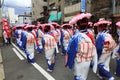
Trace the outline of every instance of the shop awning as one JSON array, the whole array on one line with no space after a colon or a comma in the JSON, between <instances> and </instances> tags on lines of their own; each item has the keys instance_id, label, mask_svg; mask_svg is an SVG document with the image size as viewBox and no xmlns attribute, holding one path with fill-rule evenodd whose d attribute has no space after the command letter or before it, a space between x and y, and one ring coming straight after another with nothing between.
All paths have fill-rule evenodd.
<instances>
[{"instance_id":1,"label":"shop awning","mask_svg":"<svg viewBox=\"0 0 120 80\"><path fill-rule=\"evenodd\" d=\"M48 20L48 22L56 21L60 21L62 17L62 12L58 12L57 14L51 14Z\"/></svg>"}]
</instances>

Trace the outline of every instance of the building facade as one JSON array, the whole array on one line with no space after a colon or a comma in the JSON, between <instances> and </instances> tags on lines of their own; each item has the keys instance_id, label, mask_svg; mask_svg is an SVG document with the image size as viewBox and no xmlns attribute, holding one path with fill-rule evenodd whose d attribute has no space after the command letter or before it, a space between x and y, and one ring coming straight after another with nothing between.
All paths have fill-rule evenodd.
<instances>
[{"instance_id":1,"label":"building facade","mask_svg":"<svg viewBox=\"0 0 120 80\"><path fill-rule=\"evenodd\" d=\"M48 0L48 4L49 16L48 22L55 21L59 22L57 23L62 23L63 22L63 18L64 14L63 16L64 12L64 0ZM52 19L53 18L50 16L56 17Z\"/></svg>"},{"instance_id":2,"label":"building facade","mask_svg":"<svg viewBox=\"0 0 120 80\"><path fill-rule=\"evenodd\" d=\"M31 24L32 23L31 19L32 21L32 16L29 14L20 14L22 15L18 15L18 24Z\"/></svg>"},{"instance_id":3,"label":"building facade","mask_svg":"<svg viewBox=\"0 0 120 80\"><path fill-rule=\"evenodd\" d=\"M116 20L120 18L120 0L112 0L113 2L113 16Z\"/></svg>"},{"instance_id":4,"label":"building facade","mask_svg":"<svg viewBox=\"0 0 120 80\"><path fill-rule=\"evenodd\" d=\"M91 13L95 16L94 20L95 18L97 22L99 18L101 18L110 19L112 15L112 10L113 12L112 8L112 4L113 6L112 0L103 0L105 1L97 0L91 0Z\"/></svg>"},{"instance_id":5,"label":"building facade","mask_svg":"<svg viewBox=\"0 0 120 80\"><path fill-rule=\"evenodd\" d=\"M37 20L39 18L45 16L41 14L42 15L39 15L40 13L45 12L42 6L46 6L47 4L48 9L47 7L47 11L49 11L49 15L48 20L49 21L50 16L51 18L51 14L56 14L58 15L54 16L57 17L57 21L58 19L59 15L58 14L60 12L62 12L62 16L59 21L60 23L69 22L73 17L75 15L81 12L82 12L83 1L85 1L85 12L89 12L93 14L94 17L95 15L95 18L93 18L93 21L98 21L99 18L103 18L108 19L110 18L113 12L112 10L113 6L110 5L113 5L113 1L114 1L116 0L111 1L113 0L103 0L105 1L97 0L45 0L48 1L44 3L46 4L42 3L43 2L45 1L43 0L44 1L41 0L32 0L32 9L33 7L32 11L33 9L32 14L33 20ZM56 18L55 19L55 20L52 21L56 21L56 19ZM41 2L39 1L43 1L42 2ZM119 9L118 7L117 9Z\"/></svg>"},{"instance_id":6,"label":"building facade","mask_svg":"<svg viewBox=\"0 0 120 80\"><path fill-rule=\"evenodd\" d=\"M112 14L112 6L110 6L114 4L112 4L112 0L103 0L105 1L97 0L85 0L85 4L86 8L85 7L85 12L89 12L93 14L93 16L96 16L92 19L95 19L92 21L98 21L99 17L100 18L110 19L110 18ZM64 16L64 21L67 22L75 15L81 12L82 12L83 0L65 0L64 12L65 18Z\"/></svg>"},{"instance_id":7,"label":"building facade","mask_svg":"<svg viewBox=\"0 0 120 80\"><path fill-rule=\"evenodd\" d=\"M112 12L112 17L111 18L113 23L112 26L112 31L113 35L115 38L116 40L118 37L116 31L117 33L117 31L115 23L118 21L120 21L120 0L112 0L113 5L112 8L113 14Z\"/></svg>"},{"instance_id":8,"label":"building facade","mask_svg":"<svg viewBox=\"0 0 120 80\"><path fill-rule=\"evenodd\" d=\"M65 0L64 5L64 22L66 22L70 21L73 17L75 15L79 13L80 13L81 9L81 1L79 0Z\"/></svg>"},{"instance_id":9,"label":"building facade","mask_svg":"<svg viewBox=\"0 0 120 80\"><path fill-rule=\"evenodd\" d=\"M62 13L61 23L65 23L70 21L73 17L75 15L81 12L82 10L81 5L81 1L83 0L49 0L49 7L52 8L57 7L57 11L61 11ZM85 6L86 4L85 8L86 6L86 10L84 11L88 12L91 12L91 3L90 5L91 1L92 0L86 0Z\"/></svg>"},{"instance_id":10,"label":"building facade","mask_svg":"<svg viewBox=\"0 0 120 80\"><path fill-rule=\"evenodd\" d=\"M14 8L8 8L8 19L10 24L14 24L16 20L15 17L15 12Z\"/></svg>"},{"instance_id":11,"label":"building facade","mask_svg":"<svg viewBox=\"0 0 120 80\"><path fill-rule=\"evenodd\" d=\"M47 12L47 0L31 0L32 4L32 21L34 22L35 21L39 21L43 19L44 19L45 15L46 15L45 12L46 10Z\"/></svg>"}]
</instances>

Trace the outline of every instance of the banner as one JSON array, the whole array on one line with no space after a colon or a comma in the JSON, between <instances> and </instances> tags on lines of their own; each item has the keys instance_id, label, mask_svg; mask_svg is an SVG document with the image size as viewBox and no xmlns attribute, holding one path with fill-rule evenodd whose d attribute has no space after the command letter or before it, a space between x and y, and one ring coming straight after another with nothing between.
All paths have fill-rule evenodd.
<instances>
[{"instance_id":1,"label":"banner","mask_svg":"<svg viewBox=\"0 0 120 80\"><path fill-rule=\"evenodd\" d=\"M9 29L9 27L8 20L6 19L2 19L3 30L4 29Z\"/></svg>"},{"instance_id":2,"label":"banner","mask_svg":"<svg viewBox=\"0 0 120 80\"><path fill-rule=\"evenodd\" d=\"M84 12L86 11L86 0L81 0L81 11Z\"/></svg>"},{"instance_id":3,"label":"banner","mask_svg":"<svg viewBox=\"0 0 120 80\"><path fill-rule=\"evenodd\" d=\"M9 25L8 20L3 18L2 20L3 30L5 30L7 34L8 37L10 37L11 32L9 28Z\"/></svg>"}]
</instances>

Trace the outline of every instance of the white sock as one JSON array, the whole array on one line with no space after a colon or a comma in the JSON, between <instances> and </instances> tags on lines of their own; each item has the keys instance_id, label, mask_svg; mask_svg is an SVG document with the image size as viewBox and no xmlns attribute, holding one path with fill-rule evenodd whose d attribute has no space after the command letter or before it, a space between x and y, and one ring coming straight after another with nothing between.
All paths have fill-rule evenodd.
<instances>
[{"instance_id":1,"label":"white sock","mask_svg":"<svg viewBox=\"0 0 120 80\"><path fill-rule=\"evenodd\" d=\"M112 78L109 78L109 80L114 80L114 77L110 77Z\"/></svg>"}]
</instances>

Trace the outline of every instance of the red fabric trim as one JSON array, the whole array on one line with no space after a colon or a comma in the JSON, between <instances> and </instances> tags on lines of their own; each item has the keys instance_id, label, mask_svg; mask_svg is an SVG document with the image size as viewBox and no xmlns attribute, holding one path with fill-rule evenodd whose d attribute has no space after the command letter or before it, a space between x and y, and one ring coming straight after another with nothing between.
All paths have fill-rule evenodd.
<instances>
[{"instance_id":1,"label":"red fabric trim","mask_svg":"<svg viewBox=\"0 0 120 80\"><path fill-rule=\"evenodd\" d=\"M31 32L33 35L35 39L36 44L38 47L38 42L37 38L36 38L34 33L32 32Z\"/></svg>"}]
</instances>

